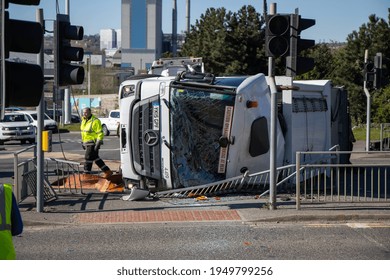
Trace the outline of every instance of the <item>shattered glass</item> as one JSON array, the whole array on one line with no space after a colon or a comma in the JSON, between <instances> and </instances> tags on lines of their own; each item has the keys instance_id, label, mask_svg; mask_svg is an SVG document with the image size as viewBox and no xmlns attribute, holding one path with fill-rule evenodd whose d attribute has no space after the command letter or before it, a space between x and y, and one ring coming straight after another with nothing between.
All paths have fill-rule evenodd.
<instances>
[{"instance_id":1,"label":"shattered glass","mask_svg":"<svg viewBox=\"0 0 390 280\"><path fill-rule=\"evenodd\" d=\"M205 90L181 88L171 88L170 105L171 117L170 121L171 135L171 147L173 179L173 188L187 187L205 184L225 179L225 174L218 173L218 169L220 150L219 140L223 133L223 129L225 110L226 106L234 106L235 95L212 92Z\"/></svg>"}]
</instances>

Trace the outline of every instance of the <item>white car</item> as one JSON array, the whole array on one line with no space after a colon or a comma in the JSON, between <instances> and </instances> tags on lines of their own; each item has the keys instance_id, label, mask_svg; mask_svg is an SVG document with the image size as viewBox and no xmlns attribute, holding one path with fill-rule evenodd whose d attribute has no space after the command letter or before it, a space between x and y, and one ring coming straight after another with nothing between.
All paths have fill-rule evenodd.
<instances>
[{"instance_id":1,"label":"white car","mask_svg":"<svg viewBox=\"0 0 390 280\"><path fill-rule=\"evenodd\" d=\"M108 117L104 118L102 118L100 117L99 119L101 122L104 135L107 136L111 134L112 133L114 133L119 136L120 118L120 110L111 110Z\"/></svg>"},{"instance_id":2,"label":"white car","mask_svg":"<svg viewBox=\"0 0 390 280\"><path fill-rule=\"evenodd\" d=\"M35 130L33 126L30 122L26 115L19 112L14 112L10 113L5 113L4 118L0 122L0 145L4 144L4 142L8 141L12 141L14 140L19 141L23 144L27 142L31 143L35 143L36 138L35 134Z\"/></svg>"},{"instance_id":3,"label":"white car","mask_svg":"<svg viewBox=\"0 0 390 280\"><path fill-rule=\"evenodd\" d=\"M50 130L54 132L57 132L58 130L57 122L52 119L45 113L44 114L44 125L43 130ZM37 112L35 111L30 111L24 110L19 112L22 113L26 115L33 126L34 126L36 130L38 126L37 120L38 120Z\"/></svg>"}]
</instances>

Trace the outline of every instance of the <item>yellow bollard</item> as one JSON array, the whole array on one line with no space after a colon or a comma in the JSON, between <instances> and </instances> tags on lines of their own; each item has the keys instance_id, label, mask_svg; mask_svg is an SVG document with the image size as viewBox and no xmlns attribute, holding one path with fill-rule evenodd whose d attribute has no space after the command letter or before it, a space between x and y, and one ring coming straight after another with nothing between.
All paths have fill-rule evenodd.
<instances>
[{"instance_id":1,"label":"yellow bollard","mask_svg":"<svg viewBox=\"0 0 390 280\"><path fill-rule=\"evenodd\" d=\"M51 152L52 150L52 131L44 130L46 131L42 131L42 151L47 152Z\"/></svg>"}]
</instances>

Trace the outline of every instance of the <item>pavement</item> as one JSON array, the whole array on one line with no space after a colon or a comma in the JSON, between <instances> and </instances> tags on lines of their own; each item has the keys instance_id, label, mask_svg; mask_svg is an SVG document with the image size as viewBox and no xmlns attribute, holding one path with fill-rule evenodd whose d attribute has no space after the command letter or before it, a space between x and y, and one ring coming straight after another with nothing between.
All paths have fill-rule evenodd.
<instances>
[{"instance_id":1,"label":"pavement","mask_svg":"<svg viewBox=\"0 0 390 280\"><path fill-rule=\"evenodd\" d=\"M300 211L296 209L295 195L287 193L277 195L275 207L269 207L269 196L259 197L260 193L243 193L197 198L183 198L179 197L159 198L151 196L139 201L131 201L125 200L128 191L120 192L101 192L97 190L89 189L82 193L59 192L56 200L46 203L42 212L37 211L35 198L31 196L22 201L19 205L25 226L45 226L91 224L128 223L149 223L188 222L219 222L228 221L248 223L316 222L378 222L382 221L390 223L390 198L383 202L374 201L354 202L332 202L302 203ZM377 159L378 155L357 154L351 157L351 162ZM364 142L355 142L354 151L365 151ZM379 162L389 162L389 154L379 156Z\"/></svg>"},{"instance_id":2,"label":"pavement","mask_svg":"<svg viewBox=\"0 0 390 280\"><path fill-rule=\"evenodd\" d=\"M46 204L43 212L37 212L35 206L35 200L30 197L20 204L21 213L26 226L93 224L97 223L104 224L111 223L198 222L236 221L249 223L268 222L276 223L287 222L328 222L367 221L373 222L384 221L390 222L390 203L372 203L368 202L358 203L321 203L302 205L301 210L296 210L295 201L286 196L277 198L276 209L270 210L267 198L256 199L256 195L247 194L217 197L210 197L205 201L198 201L193 198L150 198L140 201L127 201L122 199L123 194L93 192L85 195L77 194L60 196L58 200Z\"/></svg>"}]
</instances>

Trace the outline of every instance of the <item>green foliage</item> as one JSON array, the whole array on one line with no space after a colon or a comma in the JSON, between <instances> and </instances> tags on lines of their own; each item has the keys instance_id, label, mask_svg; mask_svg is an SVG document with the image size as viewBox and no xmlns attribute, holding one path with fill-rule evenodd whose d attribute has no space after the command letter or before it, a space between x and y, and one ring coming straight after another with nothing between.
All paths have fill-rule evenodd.
<instances>
[{"instance_id":1,"label":"green foliage","mask_svg":"<svg viewBox=\"0 0 390 280\"><path fill-rule=\"evenodd\" d=\"M364 79L363 74L365 50L368 50L370 61L379 51L386 58L390 57L390 47L388 43L390 40L390 27L388 22L373 15L370 15L368 23L361 26L358 31L353 31L347 38L347 43L345 47L339 50L333 55L335 63L335 67L333 73L329 76L332 80L347 87L349 93L350 103L350 111L353 122L357 124L361 123L365 123L367 110L366 106L367 102L367 98L363 88L363 83ZM390 89L387 87L381 91L369 92L372 97L371 116L374 121L389 121L389 102L388 93ZM385 74L388 79L388 73L386 74L387 69L390 69L390 59L383 59L383 66L385 70ZM390 16L390 8L389 10L389 18Z\"/></svg>"},{"instance_id":2,"label":"green foliage","mask_svg":"<svg viewBox=\"0 0 390 280\"><path fill-rule=\"evenodd\" d=\"M319 79L330 79L330 73L332 73L334 68L334 63L332 54L331 50L328 45L324 44L317 44L317 45L303 53L302 55L314 58L315 62L315 66L314 69L295 78L298 79L312 80Z\"/></svg>"},{"instance_id":3,"label":"green foliage","mask_svg":"<svg viewBox=\"0 0 390 280\"><path fill-rule=\"evenodd\" d=\"M366 126L358 126L360 127L355 127L353 130L353 134L356 141L365 141L366 139L367 129L366 131ZM370 141L375 141L380 140L380 128L377 126L373 126L370 130Z\"/></svg>"},{"instance_id":4,"label":"green foliage","mask_svg":"<svg viewBox=\"0 0 390 280\"><path fill-rule=\"evenodd\" d=\"M112 68L105 68L98 66L91 66L90 68L91 74L90 72L91 84L90 82L91 89L92 94L116 94L119 86L118 80ZM86 86L76 86L78 85L72 87L72 91L76 94L84 94L87 89ZM87 85L88 81L88 77L86 77L83 85ZM87 67L85 65L85 72L88 73Z\"/></svg>"},{"instance_id":5,"label":"green foliage","mask_svg":"<svg viewBox=\"0 0 390 280\"><path fill-rule=\"evenodd\" d=\"M373 110L375 113L373 117L373 121L376 123L390 123L390 87L386 87L386 88L374 94L372 98L373 98Z\"/></svg>"},{"instance_id":6,"label":"green foliage","mask_svg":"<svg viewBox=\"0 0 390 280\"><path fill-rule=\"evenodd\" d=\"M191 31L188 35L182 49L181 55L186 56L198 56L203 57L207 71L219 75L246 74L253 74L263 72L266 68L266 59L264 56L264 32L261 28L264 22L253 6L243 6L237 13L228 12L223 8L216 9L212 8L207 9L204 15L202 14L199 20L191 27Z\"/></svg>"},{"instance_id":7,"label":"green foliage","mask_svg":"<svg viewBox=\"0 0 390 280\"><path fill-rule=\"evenodd\" d=\"M182 52L182 56L201 56L204 60L206 69L214 73L224 73L226 59L224 57L227 50L223 45L226 40L226 34L224 26L225 18L228 16L224 8L214 9L213 7L206 10L205 16L202 14L199 20L196 20L195 26L191 26L191 32L187 36L185 44L183 45Z\"/></svg>"}]
</instances>

